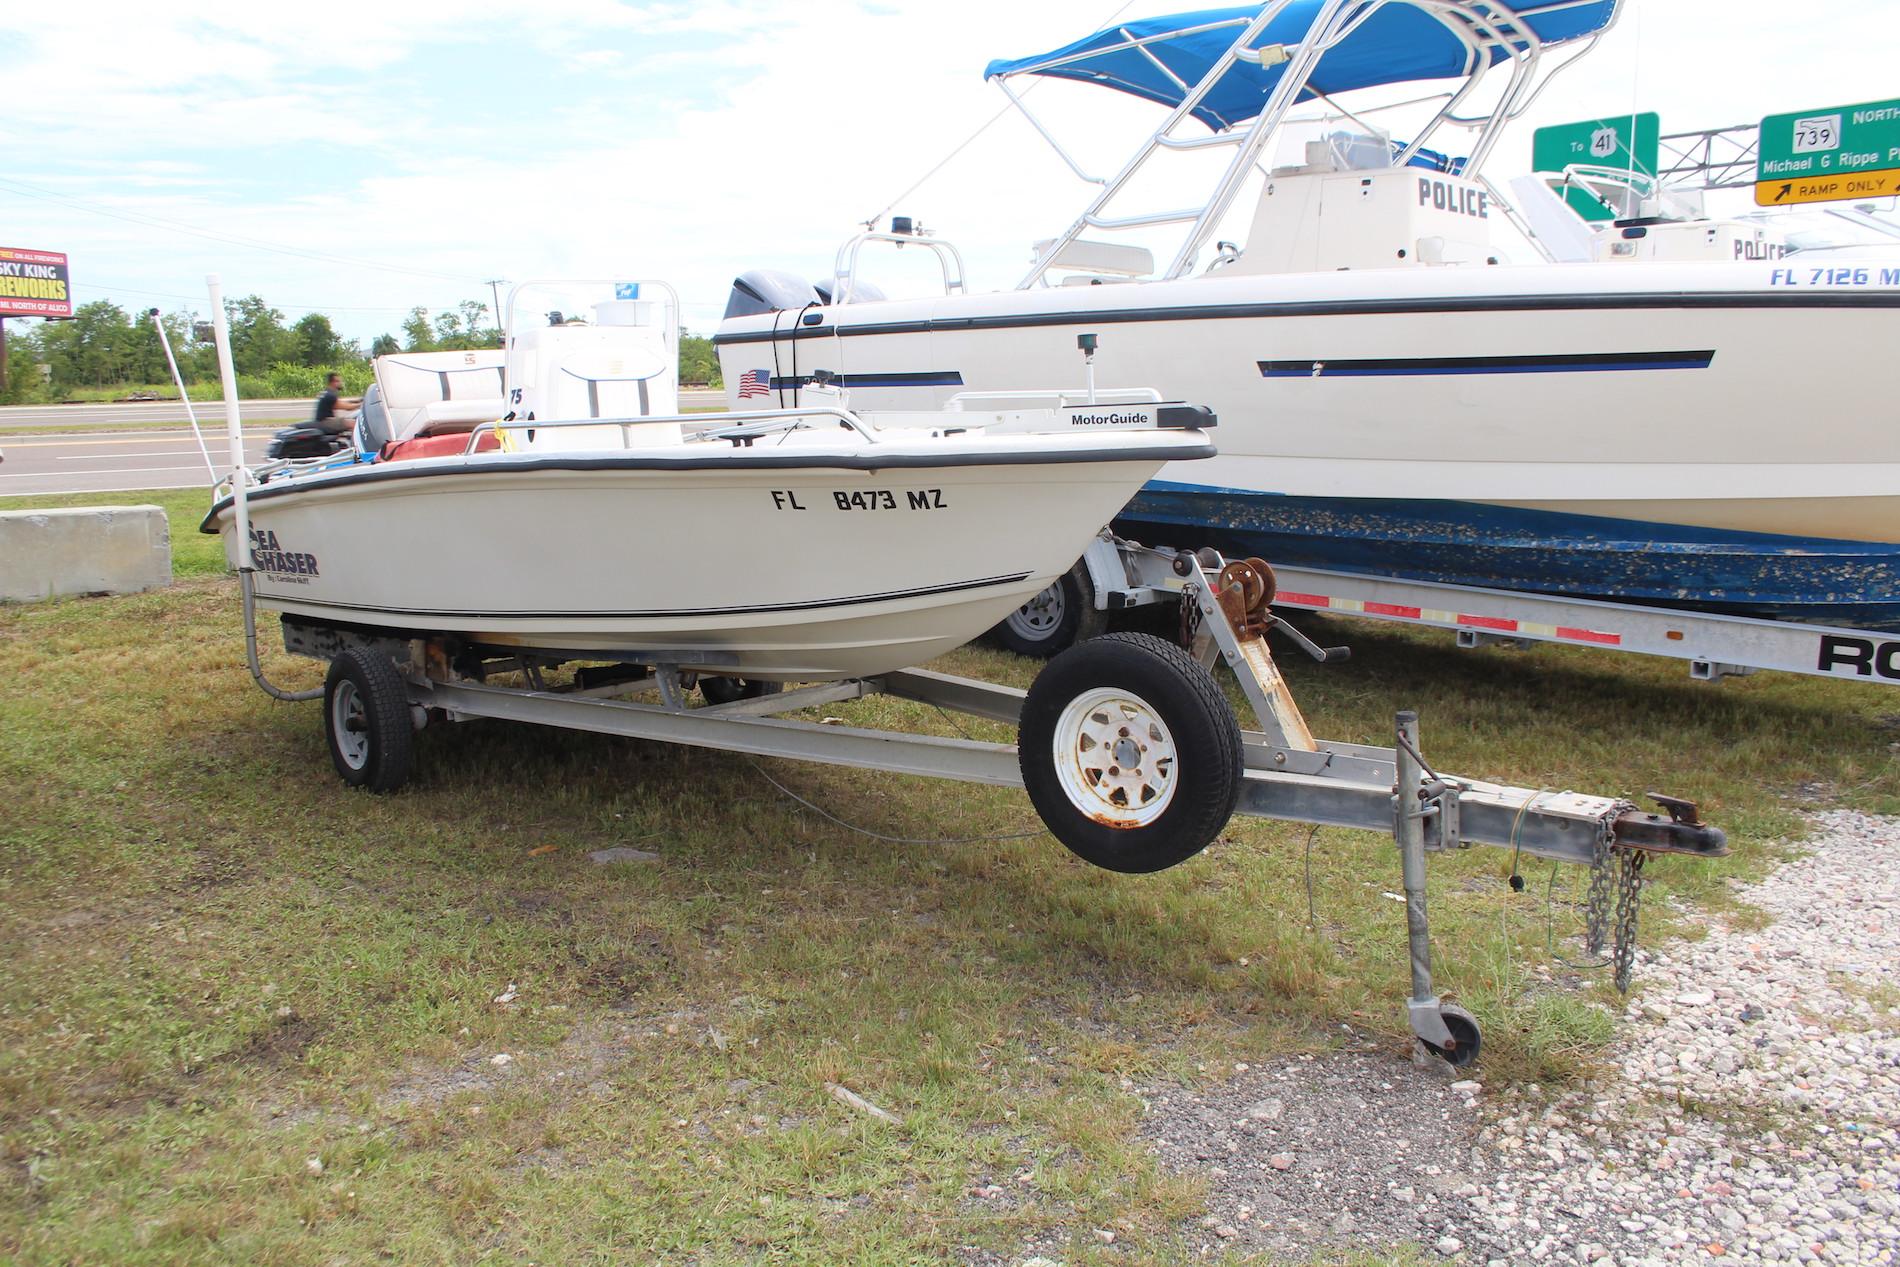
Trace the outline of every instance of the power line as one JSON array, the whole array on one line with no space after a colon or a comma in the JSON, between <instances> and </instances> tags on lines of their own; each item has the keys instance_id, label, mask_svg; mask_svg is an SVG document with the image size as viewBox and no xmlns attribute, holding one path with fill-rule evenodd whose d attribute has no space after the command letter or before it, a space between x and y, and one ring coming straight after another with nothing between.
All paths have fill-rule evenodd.
<instances>
[{"instance_id":1,"label":"power line","mask_svg":"<svg viewBox=\"0 0 1900 1267\"><path fill-rule=\"evenodd\" d=\"M193 295L171 292L161 292L87 279L75 279L72 283L75 289L91 289L108 293L167 298L196 303L205 303L209 300L205 294ZM319 304L305 304L286 301L272 305L304 312L337 313L351 312L370 313L409 313L415 305L405 307L391 306L362 306Z\"/></svg>"},{"instance_id":2,"label":"power line","mask_svg":"<svg viewBox=\"0 0 1900 1267\"><path fill-rule=\"evenodd\" d=\"M306 250L279 243L204 230L177 222L139 213L114 210L72 198L56 191L11 178L0 178L0 189L21 197L34 198L105 217L248 248L322 262L464 283L479 282L483 279L443 272L383 264L372 261Z\"/></svg>"}]
</instances>

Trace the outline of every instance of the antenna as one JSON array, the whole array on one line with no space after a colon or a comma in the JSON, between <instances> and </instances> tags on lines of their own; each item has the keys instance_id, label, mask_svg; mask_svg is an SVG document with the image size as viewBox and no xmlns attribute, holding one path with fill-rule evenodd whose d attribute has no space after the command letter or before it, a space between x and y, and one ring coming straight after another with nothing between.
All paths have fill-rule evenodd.
<instances>
[{"instance_id":1,"label":"antenna","mask_svg":"<svg viewBox=\"0 0 1900 1267\"><path fill-rule=\"evenodd\" d=\"M498 340L498 347L505 346L506 333L503 327L504 321L499 299L499 286L507 279L490 279L485 283L491 286L491 296L494 303L493 312L496 325Z\"/></svg>"}]
</instances>

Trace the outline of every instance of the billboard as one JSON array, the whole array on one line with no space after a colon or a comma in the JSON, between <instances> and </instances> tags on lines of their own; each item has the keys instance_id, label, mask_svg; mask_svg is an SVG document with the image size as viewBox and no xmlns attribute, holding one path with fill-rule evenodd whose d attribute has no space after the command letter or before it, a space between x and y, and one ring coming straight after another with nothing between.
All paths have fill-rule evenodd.
<instances>
[{"instance_id":1,"label":"billboard","mask_svg":"<svg viewBox=\"0 0 1900 1267\"><path fill-rule=\"evenodd\" d=\"M0 316L72 317L73 311L67 257L63 253L19 248L0 247Z\"/></svg>"}]
</instances>

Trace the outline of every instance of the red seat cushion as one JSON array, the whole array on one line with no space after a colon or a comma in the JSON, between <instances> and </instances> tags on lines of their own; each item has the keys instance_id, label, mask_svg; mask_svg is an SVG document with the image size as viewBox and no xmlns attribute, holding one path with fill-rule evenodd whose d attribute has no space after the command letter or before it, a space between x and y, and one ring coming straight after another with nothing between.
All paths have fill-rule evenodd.
<instances>
[{"instance_id":1,"label":"red seat cushion","mask_svg":"<svg viewBox=\"0 0 1900 1267\"><path fill-rule=\"evenodd\" d=\"M393 461L417 458L458 455L468 449L468 434L451 434L438 436L423 436L386 445L380 453L380 460ZM499 439L494 431L482 433L475 446L475 452L493 451L499 447Z\"/></svg>"}]
</instances>

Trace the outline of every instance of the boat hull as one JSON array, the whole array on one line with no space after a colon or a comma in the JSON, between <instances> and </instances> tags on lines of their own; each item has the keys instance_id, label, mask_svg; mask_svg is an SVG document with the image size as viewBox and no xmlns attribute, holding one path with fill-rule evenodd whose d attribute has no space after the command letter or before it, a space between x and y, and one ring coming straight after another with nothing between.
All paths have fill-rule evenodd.
<instances>
[{"instance_id":1,"label":"boat hull","mask_svg":"<svg viewBox=\"0 0 1900 1267\"><path fill-rule=\"evenodd\" d=\"M1367 575L1618 601L1745 616L1872 628L1900 628L1900 546L1731 531L1587 515L1541 506L1495 506L1440 501L1306 498L1266 495L1154 481L1137 494L1115 524L1126 535L1160 544L1208 544L1231 555L1254 555L1299 566Z\"/></svg>"},{"instance_id":2,"label":"boat hull","mask_svg":"<svg viewBox=\"0 0 1900 1267\"><path fill-rule=\"evenodd\" d=\"M483 646L555 652L571 658L663 660L686 668L770 679L819 680L877 673L927 660L971 639L1058 576L1168 454L1211 448L1197 432L1135 437L1113 450L1080 446L1098 437L1062 437L987 456L938 453L912 464L887 456L854 466L766 452L707 464L565 454L556 459L495 455L384 464L263 486L248 498L257 599L261 606L315 621L426 635L451 634ZM235 513L227 500L207 520L236 560Z\"/></svg>"},{"instance_id":3,"label":"boat hull","mask_svg":"<svg viewBox=\"0 0 1900 1267\"><path fill-rule=\"evenodd\" d=\"M955 391L999 391L1082 381L1076 333L1099 334L1094 374L1103 385L1146 385L1208 403L1222 418L1219 458L1166 472L1127 515L1133 529L1188 528L1289 564L1409 578L1872 626L1892 625L1900 598L1892 559L1900 540L1900 434L1878 370L1900 336L1900 260L1815 268L1743 264L1397 269L1076 287L836 307L800 329L798 364L840 372L859 407L929 407ZM751 318L726 322L718 337L729 383L773 348L770 329Z\"/></svg>"}]
</instances>

